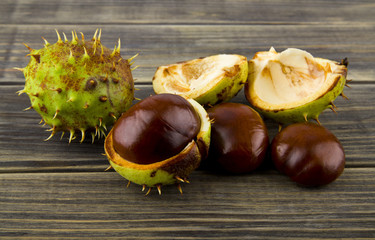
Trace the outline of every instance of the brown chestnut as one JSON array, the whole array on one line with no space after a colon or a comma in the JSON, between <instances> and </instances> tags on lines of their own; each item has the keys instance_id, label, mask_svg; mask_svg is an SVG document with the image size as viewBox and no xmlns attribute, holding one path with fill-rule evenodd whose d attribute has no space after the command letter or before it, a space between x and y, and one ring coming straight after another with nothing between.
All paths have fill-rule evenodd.
<instances>
[{"instance_id":1,"label":"brown chestnut","mask_svg":"<svg viewBox=\"0 0 375 240\"><path fill-rule=\"evenodd\" d=\"M211 143L209 151L209 165L218 163L225 171L232 173L247 173L253 171L261 164L265 157L269 141L267 129L262 119L258 113L250 107L246 105L238 103L228 103L230 102L217 105L207 110L207 111L212 122L211 129Z\"/></svg>"},{"instance_id":2,"label":"brown chestnut","mask_svg":"<svg viewBox=\"0 0 375 240\"><path fill-rule=\"evenodd\" d=\"M131 162L142 164L148 164L158 162L169 158L181 152L197 135L200 129L200 120L199 116L191 104L185 98L171 94L159 94L145 99L137 104L127 112L116 122L113 132L113 145L116 152L125 159Z\"/></svg>"},{"instance_id":3,"label":"brown chestnut","mask_svg":"<svg viewBox=\"0 0 375 240\"><path fill-rule=\"evenodd\" d=\"M115 125L106 138L104 146L109 161L112 167L122 176L132 182L143 186L144 190L146 186L150 187L149 192L152 187L156 187L161 194L161 186L176 183L181 193L182 191L179 182L188 182L187 178L190 173L198 167L202 159L207 156L210 142L211 125L206 111L199 103L191 99L186 99L180 96L171 94L161 94L152 96L146 98L134 105L118 119Z\"/></svg>"},{"instance_id":4,"label":"brown chestnut","mask_svg":"<svg viewBox=\"0 0 375 240\"><path fill-rule=\"evenodd\" d=\"M306 186L320 186L330 183L340 176L344 169L345 163L345 156L343 148L336 136L324 127L310 122L293 124L288 126L276 135L271 144L271 151L272 159L277 169L288 176L297 183Z\"/></svg>"}]
</instances>

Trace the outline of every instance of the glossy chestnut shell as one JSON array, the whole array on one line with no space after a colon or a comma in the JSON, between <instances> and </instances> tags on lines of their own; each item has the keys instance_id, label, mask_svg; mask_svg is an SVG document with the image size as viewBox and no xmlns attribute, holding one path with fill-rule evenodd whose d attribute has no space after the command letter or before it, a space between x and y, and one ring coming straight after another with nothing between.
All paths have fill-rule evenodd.
<instances>
[{"instance_id":1,"label":"glossy chestnut shell","mask_svg":"<svg viewBox=\"0 0 375 240\"><path fill-rule=\"evenodd\" d=\"M324 127L313 123L298 123L290 125L277 134L273 140L271 146L271 153L273 161L277 169L288 176L294 181L302 185L309 186L318 186L330 183L340 176L344 169L345 163L345 156L343 148L336 136Z\"/></svg>"},{"instance_id":2,"label":"glossy chestnut shell","mask_svg":"<svg viewBox=\"0 0 375 240\"><path fill-rule=\"evenodd\" d=\"M211 131L211 143L209 151L209 158L208 160L210 165L218 163L225 171L233 173L245 173L253 171L261 164L265 157L269 141L267 129L262 119L258 113L250 107L246 105L238 103L223 103L206 110L212 122Z\"/></svg>"},{"instance_id":3,"label":"glossy chestnut shell","mask_svg":"<svg viewBox=\"0 0 375 240\"><path fill-rule=\"evenodd\" d=\"M178 154L196 137L200 129L200 118L193 107L187 100L180 96L171 94L161 94L146 98L135 105L122 115L116 123L113 129L113 146L115 150L120 156L128 161L139 164L149 164L162 161Z\"/></svg>"}]
</instances>

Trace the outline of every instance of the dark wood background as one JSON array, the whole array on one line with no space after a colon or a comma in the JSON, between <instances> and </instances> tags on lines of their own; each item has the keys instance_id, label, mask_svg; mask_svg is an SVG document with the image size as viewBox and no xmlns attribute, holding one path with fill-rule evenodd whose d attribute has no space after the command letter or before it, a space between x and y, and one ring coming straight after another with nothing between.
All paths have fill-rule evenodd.
<instances>
[{"instance_id":1,"label":"dark wood background","mask_svg":"<svg viewBox=\"0 0 375 240\"><path fill-rule=\"evenodd\" d=\"M375 239L375 31L375 2L371 0L350 1L346 0L309 1L283 0L211 0L207 1L147 0L119 1L67 0L63 1L19 0L1 0L0 8L0 238L9 239L256 239ZM163 188L161 197L154 189L146 198L138 185L126 186L127 182L113 171L103 172L109 163L103 155L103 139L92 144L90 139L80 144L77 140L69 144L66 136L61 141L58 136L46 142L49 132L38 124L40 118L35 111L22 111L30 105L27 95L17 96L16 92L24 87L23 74L12 67L24 67L28 64L27 50L22 43L26 43L33 48L43 47L42 35L51 43L57 40L55 29L69 34L73 29L91 36L97 28L102 28L102 43L112 48L120 37L122 42L122 57L127 58L139 53L135 64L141 66L132 73L139 89L135 97L144 98L152 93L151 80L157 66L220 53L232 53L244 55L250 58L258 51L268 50L272 45L279 51L289 47L305 49L315 56L337 60L349 57L349 79L353 79L350 89L346 88L345 93L351 100L337 99L338 113L324 112L320 119L323 125L333 132L343 144L346 155L346 167L342 176L332 184L318 188L304 188L298 186L269 166L264 167L251 174L235 176L220 174L198 169L190 176L191 184L183 184L183 195L173 186ZM271 138L277 131L277 124L267 121ZM246 103L242 91L233 101Z\"/></svg>"}]
</instances>

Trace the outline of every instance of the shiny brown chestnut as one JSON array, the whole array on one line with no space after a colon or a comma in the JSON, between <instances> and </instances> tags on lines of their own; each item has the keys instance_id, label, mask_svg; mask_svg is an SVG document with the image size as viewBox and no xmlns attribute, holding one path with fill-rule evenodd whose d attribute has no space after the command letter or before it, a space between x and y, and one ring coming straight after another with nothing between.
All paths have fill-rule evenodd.
<instances>
[{"instance_id":1,"label":"shiny brown chestnut","mask_svg":"<svg viewBox=\"0 0 375 240\"><path fill-rule=\"evenodd\" d=\"M134 163L143 164L149 164L161 161L169 158L181 152L198 134L201 125L199 116L191 104L185 98L171 94L160 94L143 100L125 113L126 117L122 117L116 122L113 132L113 146L117 153L125 159Z\"/></svg>"},{"instance_id":2,"label":"shiny brown chestnut","mask_svg":"<svg viewBox=\"0 0 375 240\"><path fill-rule=\"evenodd\" d=\"M188 182L187 178L190 173L198 167L202 159L207 156L210 140L211 125L206 111L199 103L191 99L186 99L180 96L171 94L160 94L152 96L146 98L132 106L128 111L122 114L106 138L104 146L108 159L112 167L122 176L132 182L143 186L142 190L147 186L150 188L147 195L153 187L157 187L160 195L161 192L161 186L176 183L181 193L182 191L179 182Z\"/></svg>"},{"instance_id":3,"label":"shiny brown chestnut","mask_svg":"<svg viewBox=\"0 0 375 240\"><path fill-rule=\"evenodd\" d=\"M238 103L232 103L228 102L217 105L207 110L207 111L212 122L211 131L211 143L209 151L209 163L206 165L218 164L226 171L232 173L247 173L256 169L262 162L266 155L267 148L269 144L268 131L262 119L258 113L250 107L246 105Z\"/></svg>"},{"instance_id":4,"label":"shiny brown chestnut","mask_svg":"<svg viewBox=\"0 0 375 240\"><path fill-rule=\"evenodd\" d=\"M332 182L342 174L345 164L345 156L343 148L336 136L323 126L308 122L304 123L291 124L276 135L271 144L271 153L273 161L277 169L288 176L297 183L306 186L318 186L325 185Z\"/></svg>"}]
</instances>

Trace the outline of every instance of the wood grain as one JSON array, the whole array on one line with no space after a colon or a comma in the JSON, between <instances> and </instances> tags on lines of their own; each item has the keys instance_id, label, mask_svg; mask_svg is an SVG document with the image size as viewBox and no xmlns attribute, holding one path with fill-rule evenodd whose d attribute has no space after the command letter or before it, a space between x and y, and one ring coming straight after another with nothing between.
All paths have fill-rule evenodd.
<instances>
[{"instance_id":1,"label":"wood grain","mask_svg":"<svg viewBox=\"0 0 375 240\"><path fill-rule=\"evenodd\" d=\"M373 23L374 17L373 13L374 3L370 0L358 0L354 2L349 0L312 1L304 0L300 1L286 0L267 0L263 1L257 0L232 0L228 1L214 0L198 1L200 0L180 1L169 0L165 1L158 0L126 1L122 3L115 1L109 1L105 2L89 0L82 0L78 1L68 0L63 2L56 0L49 1L3 0L0 4L2 8L1 22L7 22L17 24L33 24L44 25L50 22L55 24L84 25L93 23L112 24L143 24L147 23L158 24L184 24L188 23L201 24L293 24L339 23L344 24L347 22Z\"/></svg>"},{"instance_id":2,"label":"wood grain","mask_svg":"<svg viewBox=\"0 0 375 240\"><path fill-rule=\"evenodd\" d=\"M110 1L78 0L73 1L1 0L0 5L0 239L216 239L375 239L375 117L375 19L374 10L375 4L372 0L344 1L244 0L209 0L205 1L145 0ZM251 58L256 52L268 50L272 45L279 51L289 47L305 49L315 56L339 61L346 56L349 60L349 79L353 79L350 88L344 88L349 100L339 98L334 102L338 108L337 114L327 110L319 117L322 124L335 134L344 146L346 157L346 166L343 174L334 183L318 188L300 187L275 170L268 157L263 166L251 174L241 175L228 175L200 168L190 176L191 184L182 185L184 195L180 194L175 186L164 186L160 197L155 189L145 198L140 186L133 184L126 188L127 181L112 170L104 172L109 163L103 153L103 138L92 143L89 137L82 143L75 141L69 144L66 135L62 140L57 136L48 141L44 141L49 135L46 126L38 126L41 117L33 110L22 111L30 105L27 95L18 96L15 92L23 88L24 76L13 67L24 67L28 64L27 50L22 43L26 43L33 48L43 48L42 36L52 43L56 41L55 28L70 35L71 30L84 33L88 40L97 28L102 28L102 43L112 49L121 38L122 57L127 58L139 53L134 64L141 66L133 72L137 87L136 97L143 99L153 93L151 79L158 66L221 53L235 53ZM271 139L278 132L278 124L265 119ZM247 104L242 90L232 101Z\"/></svg>"},{"instance_id":3,"label":"wood grain","mask_svg":"<svg viewBox=\"0 0 375 240\"><path fill-rule=\"evenodd\" d=\"M372 81L375 77L375 47L373 39L375 39L375 22L363 25L354 24L340 25L331 24L307 26L303 25L180 25L117 25L109 27L102 25L85 25L77 27L68 25L55 26L51 25L27 25L5 26L0 29L0 42L4 43L0 48L0 60L2 65L0 69L0 82L21 84L24 80L22 74L12 68L27 66L28 60L25 56L29 51L21 43L26 42L30 47L37 49L43 47L44 42L41 37L45 37L51 43L57 41L55 27L61 32L65 32L69 35L72 30L86 34L89 39L98 27L103 29L102 43L112 49L119 37L122 42L122 56L127 59L137 53L141 54L136 58L135 64L140 66L133 74L138 83L150 82L158 66L222 53L243 55L250 59L259 51L266 51L273 45L279 52L289 47L301 48L310 52L315 56L340 61L347 56L349 60L349 69L348 78L360 81Z\"/></svg>"},{"instance_id":4,"label":"wood grain","mask_svg":"<svg viewBox=\"0 0 375 240\"><path fill-rule=\"evenodd\" d=\"M308 189L297 187L283 176L273 171L259 172L244 176L223 176L200 172L192 173L191 184L183 186L185 194L181 196L175 187L171 186L163 188L161 196L157 195L155 189L149 197L144 197L139 186L132 185L125 190L126 182L114 172L101 173L1 174L0 181L2 185L1 194L2 217L0 221L0 232L8 236L21 237L67 237L104 238L108 239L122 236L137 239L185 238L232 239L236 237L247 238L272 238L295 239L315 236L315 239L337 236L348 238L371 238L375 232L373 227L375 223L375 201L372 197L375 190L373 183L375 174L373 169L354 168L346 170L342 177L329 186L317 189Z\"/></svg>"}]
</instances>

